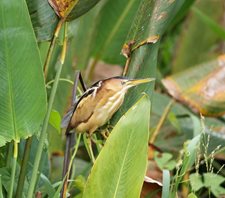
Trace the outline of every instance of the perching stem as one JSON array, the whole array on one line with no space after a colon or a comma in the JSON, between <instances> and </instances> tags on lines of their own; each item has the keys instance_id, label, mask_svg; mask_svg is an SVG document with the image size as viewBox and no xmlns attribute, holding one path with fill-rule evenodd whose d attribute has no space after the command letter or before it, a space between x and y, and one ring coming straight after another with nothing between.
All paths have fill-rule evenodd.
<instances>
[{"instance_id":1,"label":"perching stem","mask_svg":"<svg viewBox=\"0 0 225 198\"><path fill-rule=\"evenodd\" d=\"M29 137L26 141L26 142L24 150L23 158L22 160L20 173L19 177L18 184L16 192L16 196L17 198L21 198L22 196L22 192L24 184L26 174L27 166L29 159L30 152L31 148L32 141L32 137Z\"/></svg>"}]
</instances>

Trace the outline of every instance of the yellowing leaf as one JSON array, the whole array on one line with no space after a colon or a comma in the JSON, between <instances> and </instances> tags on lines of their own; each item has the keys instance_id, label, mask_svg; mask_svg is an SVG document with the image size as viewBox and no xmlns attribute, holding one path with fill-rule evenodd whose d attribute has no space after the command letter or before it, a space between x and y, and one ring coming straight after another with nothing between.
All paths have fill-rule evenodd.
<instances>
[{"instance_id":1,"label":"yellowing leaf","mask_svg":"<svg viewBox=\"0 0 225 198\"><path fill-rule=\"evenodd\" d=\"M202 64L185 71L168 77L163 80L163 84L167 89L170 94L177 100L186 105L190 107L194 112L203 114L205 116L222 116L225 112L225 55L220 56L215 60L208 62Z\"/></svg>"}]
</instances>

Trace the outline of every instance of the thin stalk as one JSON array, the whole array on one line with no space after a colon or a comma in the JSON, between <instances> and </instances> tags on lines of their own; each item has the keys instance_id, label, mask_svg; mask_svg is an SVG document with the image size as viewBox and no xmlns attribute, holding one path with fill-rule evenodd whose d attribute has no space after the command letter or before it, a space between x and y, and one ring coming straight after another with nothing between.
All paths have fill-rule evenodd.
<instances>
[{"instance_id":1,"label":"thin stalk","mask_svg":"<svg viewBox=\"0 0 225 198\"><path fill-rule=\"evenodd\" d=\"M0 198L3 198L2 183L2 179L0 174Z\"/></svg>"},{"instance_id":2,"label":"thin stalk","mask_svg":"<svg viewBox=\"0 0 225 198\"><path fill-rule=\"evenodd\" d=\"M75 158L79 145L81 137L81 133L79 133L78 136L77 141L75 146L74 151L69 164L68 168L67 177L69 176L72 168L73 162Z\"/></svg>"},{"instance_id":3,"label":"thin stalk","mask_svg":"<svg viewBox=\"0 0 225 198\"><path fill-rule=\"evenodd\" d=\"M44 120L42 130L41 130L39 142L37 150L33 168L30 184L28 190L28 196L26 197L32 197L33 195L34 190L37 178L38 170L42 153L43 148L45 140L47 137L47 129L51 111L56 93L62 69L64 63L66 50L67 44L67 37L66 33L67 29L67 25L65 24L63 49L62 50L60 59L58 63L58 68L55 79L50 96L48 106L47 112Z\"/></svg>"},{"instance_id":4,"label":"thin stalk","mask_svg":"<svg viewBox=\"0 0 225 198\"><path fill-rule=\"evenodd\" d=\"M77 151L78 150L81 137L81 132L78 136L75 146L75 148L69 164L67 173L66 174L63 179L63 180L57 190L53 198L58 198L58 196L60 192L63 187L64 182L66 181L68 176L70 173L72 166L74 160L76 155ZM63 198L66 194L66 191L64 187L62 194L63 194Z\"/></svg>"},{"instance_id":5,"label":"thin stalk","mask_svg":"<svg viewBox=\"0 0 225 198\"><path fill-rule=\"evenodd\" d=\"M17 198L21 198L22 196L22 192L24 184L26 174L27 166L29 159L31 147L32 141L32 137L29 137L26 142L24 150L23 158L22 160L20 173L19 177L18 184L16 192L16 196Z\"/></svg>"},{"instance_id":6,"label":"thin stalk","mask_svg":"<svg viewBox=\"0 0 225 198\"><path fill-rule=\"evenodd\" d=\"M10 185L8 198L12 198L13 196L13 192L15 181L16 165L18 153L18 142L14 141L14 149L12 163L12 167L11 176Z\"/></svg>"},{"instance_id":7,"label":"thin stalk","mask_svg":"<svg viewBox=\"0 0 225 198\"><path fill-rule=\"evenodd\" d=\"M163 114L160 119L158 123L154 132L153 133L149 142L151 144L153 144L160 130L163 125L163 123L164 123L171 108L174 102L174 100L171 100L166 107L163 113Z\"/></svg>"},{"instance_id":8,"label":"thin stalk","mask_svg":"<svg viewBox=\"0 0 225 198\"><path fill-rule=\"evenodd\" d=\"M74 82L68 79L62 78L60 78L59 81L62 81L67 82L73 85L74 83ZM55 80L53 80L49 81L47 84L46 82L46 87L48 87L55 82L53 81Z\"/></svg>"},{"instance_id":9,"label":"thin stalk","mask_svg":"<svg viewBox=\"0 0 225 198\"><path fill-rule=\"evenodd\" d=\"M95 160L94 154L93 153L91 141L91 137L87 137L87 135L85 134L83 134L84 145L85 145L87 152L93 164L94 164Z\"/></svg>"},{"instance_id":10,"label":"thin stalk","mask_svg":"<svg viewBox=\"0 0 225 198\"><path fill-rule=\"evenodd\" d=\"M96 66L99 60L97 57L96 57L90 65L88 66L86 71L85 74L84 78L86 82L89 81L91 81L93 75L94 69Z\"/></svg>"},{"instance_id":11,"label":"thin stalk","mask_svg":"<svg viewBox=\"0 0 225 198\"><path fill-rule=\"evenodd\" d=\"M8 145L7 149L7 153L6 166L8 168L10 168L11 162L11 158L13 151L13 144L11 141Z\"/></svg>"},{"instance_id":12,"label":"thin stalk","mask_svg":"<svg viewBox=\"0 0 225 198\"><path fill-rule=\"evenodd\" d=\"M124 66L123 72L123 76L127 76L126 75L128 71L129 66L131 59L131 57L128 57L126 61L125 68Z\"/></svg>"},{"instance_id":13,"label":"thin stalk","mask_svg":"<svg viewBox=\"0 0 225 198\"><path fill-rule=\"evenodd\" d=\"M44 72L45 78L47 77L49 65L52 55L54 47L55 49L55 44L57 39L59 35L59 33L61 29L62 25L64 21L62 20L61 19L58 23L53 36L52 40L50 44L50 47L49 47L47 55L44 66Z\"/></svg>"}]
</instances>

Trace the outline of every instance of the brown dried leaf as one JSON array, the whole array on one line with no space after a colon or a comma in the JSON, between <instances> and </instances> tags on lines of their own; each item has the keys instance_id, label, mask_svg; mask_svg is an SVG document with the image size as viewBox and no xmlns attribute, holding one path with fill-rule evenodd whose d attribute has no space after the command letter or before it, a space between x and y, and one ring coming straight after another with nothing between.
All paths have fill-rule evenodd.
<instances>
[{"instance_id":1,"label":"brown dried leaf","mask_svg":"<svg viewBox=\"0 0 225 198\"><path fill-rule=\"evenodd\" d=\"M52 7L56 13L60 18L66 18L70 12L75 6L78 2L80 0L48 0L49 3Z\"/></svg>"}]
</instances>

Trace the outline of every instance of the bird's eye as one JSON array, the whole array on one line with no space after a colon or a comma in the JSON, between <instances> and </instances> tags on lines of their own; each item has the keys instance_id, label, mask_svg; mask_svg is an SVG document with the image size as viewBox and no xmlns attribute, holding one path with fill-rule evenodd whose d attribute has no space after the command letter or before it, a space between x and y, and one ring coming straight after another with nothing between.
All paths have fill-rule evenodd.
<instances>
[{"instance_id":1,"label":"bird's eye","mask_svg":"<svg viewBox=\"0 0 225 198\"><path fill-rule=\"evenodd\" d=\"M121 81L121 85L124 85L125 83L125 81Z\"/></svg>"}]
</instances>

